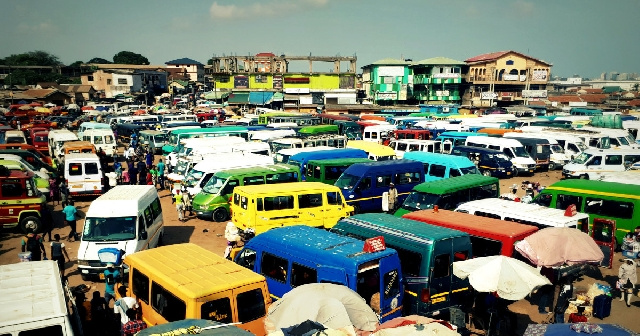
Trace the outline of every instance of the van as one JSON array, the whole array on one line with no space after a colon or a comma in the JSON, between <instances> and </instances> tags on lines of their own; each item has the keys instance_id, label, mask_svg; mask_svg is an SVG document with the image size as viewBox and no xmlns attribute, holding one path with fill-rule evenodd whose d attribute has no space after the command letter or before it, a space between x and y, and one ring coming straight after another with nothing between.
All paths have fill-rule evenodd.
<instances>
[{"instance_id":1,"label":"van","mask_svg":"<svg viewBox=\"0 0 640 336\"><path fill-rule=\"evenodd\" d=\"M388 146L394 150L396 154L397 158L402 159L405 153L415 151L422 152L441 153L441 144L439 141L431 140L405 139L400 139L398 140L391 140Z\"/></svg>"},{"instance_id":2,"label":"van","mask_svg":"<svg viewBox=\"0 0 640 336\"><path fill-rule=\"evenodd\" d=\"M441 142L441 152L446 154L450 153L453 147L458 146L465 145L466 139L471 136L488 136L488 134L484 133L469 132L463 131L446 131L441 133L437 136L435 140Z\"/></svg>"},{"instance_id":3,"label":"van","mask_svg":"<svg viewBox=\"0 0 640 336\"><path fill-rule=\"evenodd\" d=\"M45 156L49 156L50 155L48 145L48 135L49 131L41 131L33 133L32 140L32 145Z\"/></svg>"},{"instance_id":4,"label":"van","mask_svg":"<svg viewBox=\"0 0 640 336\"><path fill-rule=\"evenodd\" d=\"M349 205L354 207L356 213L367 212L378 212L382 211L388 207L387 196L391 182L395 185L397 192L396 206L402 203L413 188L424 181L424 171L423 164L419 162L410 160L393 160L389 161L379 161L367 163L356 163L347 168L341 176L336 180L335 186L341 189Z\"/></svg>"},{"instance_id":5,"label":"van","mask_svg":"<svg viewBox=\"0 0 640 336\"><path fill-rule=\"evenodd\" d=\"M193 196L200 192L202 188L216 172L224 170L251 167L265 165L272 165L274 162L272 157L257 154L239 153L223 153L211 155L197 164L190 170L182 181L182 185L186 187L188 192Z\"/></svg>"},{"instance_id":6,"label":"van","mask_svg":"<svg viewBox=\"0 0 640 336\"><path fill-rule=\"evenodd\" d=\"M560 169L571 160L570 155L566 154L565 151L554 138L548 137L545 135L534 133L515 133L509 132L504 135L505 138L513 138L519 140L525 147L531 156L535 159L534 155L546 152L545 148L548 146L549 152L549 161L548 170L553 170ZM536 141L530 142L524 139L532 139ZM533 149L534 146L538 148L539 144L542 148Z\"/></svg>"},{"instance_id":7,"label":"van","mask_svg":"<svg viewBox=\"0 0 640 336\"><path fill-rule=\"evenodd\" d=\"M538 227L514 222L485 217L480 217L460 212L439 209L435 211L427 210L414 211L401 216L404 218L419 221L427 224L439 226L468 233L470 237L472 248L474 258L500 255L517 258L521 260L526 259L514 249L515 243L538 231Z\"/></svg>"},{"instance_id":8,"label":"van","mask_svg":"<svg viewBox=\"0 0 640 336\"><path fill-rule=\"evenodd\" d=\"M507 156L500 151L486 148L466 146L455 146L451 152L451 155L462 156L466 157L476 165L480 173L485 176L489 176L501 178L507 178L513 176L515 168Z\"/></svg>"},{"instance_id":9,"label":"van","mask_svg":"<svg viewBox=\"0 0 640 336\"><path fill-rule=\"evenodd\" d=\"M111 130L111 125L110 125L106 123L92 122L83 122L78 128L78 129L77 133L78 137L82 139L84 137L84 133L88 130L102 129Z\"/></svg>"},{"instance_id":10,"label":"van","mask_svg":"<svg viewBox=\"0 0 640 336\"><path fill-rule=\"evenodd\" d=\"M551 148L550 144L548 140L530 137L520 137L516 135L512 135L504 138L514 139L521 143L524 147L526 151L530 156L536 163L536 171L546 171L550 170L549 165L550 167ZM519 134L517 133L508 133L511 134ZM554 167L555 170L555 164Z\"/></svg>"},{"instance_id":11,"label":"van","mask_svg":"<svg viewBox=\"0 0 640 336\"><path fill-rule=\"evenodd\" d=\"M229 219L230 209L229 200L236 186L297 182L301 180L299 168L295 166L282 164L271 165L225 170L216 172L210 180L203 186L201 191L195 195L192 202L194 211L198 217L209 219L219 222Z\"/></svg>"},{"instance_id":12,"label":"van","mask_svg":"<svg viewBox=\"0 0 640 336\"><path fill-rule=\"evenodd\" d=\"M598 179L604 173L618 172L625 171L636 163L640 162L640 150L606 149L607 150L589 149L583 152L570 162L563 167L562 174L564 178Z\"/></svg>"},{"instance_id":13,"label":"van","mask_svg":"<svg viewBox=\"0 0 640 336\"><path fill-rule=\"evenodd\" d=\"M179 145L175 147L174 151L166 155L166 162L170 166L170 170L172 173L179 164L179 160L189 156L202 156L208 154L212 154L226 152L231 152L231 146L240 143L244 143L247 141L240 137L231 137L226 136L222 137L200 138L192 138L181 140ZM195 160L199 161L200 159Z\"/></svg>"},{"instance_id":14,"label":"van","mask_svg":"<svg viewBox=\"0 0 640 336\"><path fill-rule=\"evenodd\" d=\"M374 162L372 160L365 158L341 158L338 159L309 160L304 170L305 172L305 180L311 182L320 182L331 185L334 185L337 180L347 168L356 163Z\"/></svg>"},{"instance_id":15,"label":"van","mask_svg":"<svg viewBox=\"0 0 640 336\"><path fill-rule=\"evenodd\" d=\"M76 311L75 305L65 293L69 289L62 283L58 265L54 260L42 260L44 261L23 262L5 265L0 265L0 274L2 274L2 281L0 281L0 306L2 307L0 315L0 335L7 336L41 335L74 336L74 330L79 330L80 324L79 316L72 320L69 307Z\"/></svg>"},{"instance_id":16,"label":"van","mask_svg":"<svg viewBox=\"0 0 640 336\"><path fill-rule=\"evenodd\" d=\"M23 132L18 130L11 130L5 132L5 142L8 144L27 144L26 138Z\"/></svg>"},{"instance_id":17,"label":"van","mask_svg":"<svg viewBox=\"0 0 640 336\"><path fill-rule=\"evenodd\" d=\"M62 147L65 142L74 141L79 141L78 137L70 131L65 129L61 130L51 130L49 133L49 151L52 157L58 157L63 154L62 151Z\"/></svg>"},{"instance_id":18,"label":"van","mask_svg":"<svg viewBox=\"0 0 640 336\"><path fill-rule=\"evenodd\" d=\"M424 180L428 182L446 178L460 176L470 174L480 174L476 166L472 161L465 157L438 153L418 152L409 152L404 155L404 159L417 161L422 163L424 168Z\"/></svg>"},{"instance_id":19,"label":"van","mask_svg":"<svg viewBox=\"0 0 640 336\"><path fill-rule=\"evenodd\" d=\"M463 280L453 275L452 262L465 260L472 257L471 244L469 234L459 231L427 224L386 214L360 214L339 221L330 231L338 234L363 240L382 236L387 247L397 250L399 255L404 283L405 294L404 301L404 315L438 316L437 319L445 319L449 314L449 308L461 305L470 294L468 280Z\"/></svg>"},{"instance_id":20,"label":"van","mask_svg":"<svg viewBox=\"0 0 640 336\"><path fill-rule=\"evenodd\" d=\"M22 158L22 160L28 163L32 166L37 170L42 171L47 171L49 175L58 177L58 171L51 165L44 161L48 157L44 157L41 153L34 149L0 149L0 152L2 154L9 154L16 155ZM19 145L26 147L34 147L29 145ZM1 148L4 145L0 145Z\"/></svg>"},{"instance_id":21,"label":"van","mask_svg":"<svg viewBox=\"0 0 640 336\"><path fill-rule=\"evenodd\" d=\"M346 148L354 148L364 150L367 154L369 159L376 161L380 161L393 160L397 159L395 151L389 147L384 145L368 141L362 140L352 140L347 143Z\"/></svg>"},{"instance_id":22,"label":"van","mask_svg":"<svg viewBox=\"0 0 640 336\"><path fill-rule=\"evenodd\" d=\"M514 139L510 139L478 136L469 136L465 142L465 146L470 146L488 148L502 151L510 160L517 169L513 172L517 175L522 174L533 174L536 168L536 163L530 156L520 142Z\"/></svg>"},{"instance_id":23,"label":"van","mask_svg":"<svg viewBox=\"0 0 640 336\"><path fill-rule=\"evenodd\" d=\"M363 132L362 141L367 141L376 143L383 144L389 140L393 136L393 131L397 128L393 125L377 125L375 126L369 126L365 127Z\"/></svg>"},{"instance_id":24,"label":"van","mask_svg":"<svg viewBox=\"0 0 640 336\"><path fill-rule=\"evenodd\" d=\"M234 189L231 207L232 220L236 227L243 231L252 230L256 235L277 227L296 225L305 225L317 227L330 228L340 219L352 215L353 207L347 205L339 188L316 182L295 182L270 185L239 186Z\"/></svg>"},{"instance_id":25,"label":"van","mask_svg":"<svg viewBox=\"0 0 640 336\"><path fill-rule=\"evenodd\" d=\"M96 150L93 144L87 141L69 141L64 144L62 148L62 153L65 155L72 153L91 153L96 154Z\"/></svg>"},{"instance_id":26,"label":"van","mask_svg":"<svg viewBox=\"0 0 640 336\"><path fill-rule=\"evenodd\" d=\"M82 134L82 139L91 143L99 150L101 148L107 156L112 156L117 153L117 149L115 138L113 131L109 128L110 129L88 129Z\"/></svg>"},{"instance_id":27,"label":"van","mask_svg":"<svg viewBox=\"0 0 640 336\"><path fill-rule=\"evenodd\" d=\"M289 226L270 230L249 240L235 258L236 263L264 276L272 297L278 299L296 287L311 283L332 283L346 286L359 294L379 315L380 321L383 322L402 315L404 294L403 277L401 273L398 251L384 246L384 240L379 237L366 242L357 239L336 234L321 229L303 226ZM374 308L377 302L372 302L377 295L380 304Z\"/></svg>"},{"instance_id":28,"label":"van","mask_svg":"<svg viewBox=\"0 0 640 336\"><path fill-rule=\"evenodd\" d=\"M343 158L367 158L367 154L364 150L351 148L343 148L339 149L335 148L337 149L314 151L310 152L305 152L296 154L290 157L288 164L294 165L300 167L302 175L305 175L305 171L306 165L309 160L336 159Z\"/></svg>"},{"instance_id":29,"label":"van","mask_svg":"<svg viewBox=\"0 0 640 336\"><path fill-rule=\"evenodd\" d=\"M117 125L115 131L117 134L117 140L124 144L129 144L131 140L131 136L134 134L137 136L139 132L146 129L143 125L139 125L127 123L121 123Z\"/></svg>"},{"instance_id":30,"label":"van","mask_svg":"<svg viewBox=\"0 0 640 336\"><path fill-rule=\"evenodd\" d=\"M103 193L104 184L103 173L99 158L96 154L88 153L70 153L65 155L64 166L64 176L70 195L74 196L85 195L99 195Z\"/></svg>"},{"instance_id":31,"label":"van","mask_svg":"<svg viewBox=\"0 0 640 336\"><path fill-rule=\"evenodd\" d=\"M20 157L13 155L8 154L8 155L0 153L0 165L10 170L17 170L32 173L37 189L46 196L48 197L50 193L49 175L45 172L35 170L35 168L21 159Z\"/></svg>"},{"instance_id":32,"label":"van","mask_svg":"<svg viewBox=\"0 0 640 336\"><path fill-rule=\"evenodd\" d=\"M3 200L0 203L0 212L4 214L0 223L2 228L8 228L19 227L21 231L25 233L36 232L43 232L44 228L42 220L48 210L46 202L46 197L38 191L32 173L24 171L4 169L0 169L0 198Z\"/></svg>"},{"instance_id":33,"label":"van","mask_svg":"<svg viewBox=\"0 0 640 336\"><path fill-rule=\"evenodd\" d=\"M162 210L158 194L154 186L142 185L122 185L113 188L93 201L86 213L80 245L78 251L78 269L84 281L97 276L103 281L103 272L106 268L105 264L101 263L98 253L102 248L114 248L125 251L125 255L130 255L138 251L156 247L161 244L164 231Z\"/></svg>"},{"instance_id":34,"label":"van","mask_svg":"<svg viewBox=\"0 0 640 336\"><path fill-rule=\"evenodd\" d=\"M162 154L162 147L167 140L166 134L164 132L152 130L143 130L139 132L139 141L140 145L148 151L150 151L154 154Z\"/></svg>"},{"instance_id":35,"label":"van","mask_svg":"<svg viewBox=\"0 0 640 336\"><path fill-rule=\"evenodd\" d=\"M151 326L187 319L202 319L211 320L225 324L236 323L238 327L257 335L265 335L264 319L271 301L265 277L238 265L206 249L191 243L164 246L127 255L124 259L125 276L123 280L127 295L136 299L141 309L142 320Z\"/></svg>"},{"instance_id":36,"label":"van","mask_svg":"<svg viewBox=\"0 0 640 336\"><path fill-rule=\"evenodd\" d=\"M461 176L448 178L423 183L415 186L410 194L398 208L394 215L398 217L413 211L436 208L449 210L454 209L460 204L469 201L486 198L494 198L500 196L499 187L499 181L497 178L484 176L477 174L469 174Z\"/></svg>"},{"instance_id":37,"label":"van","mask_svg":"<svg viewBox=\"0 0 640 336\"><path fill-rule=\"evenodd\" d=\"M321 146L317 147L295 148L290 148L280 149L278 152L274 151L274 159L276 163L288 163L290 158L294 155L300 153L306 152L310 152L324 150L330 150L335 148L325 146Z\"/></svg>"}]
</instances>

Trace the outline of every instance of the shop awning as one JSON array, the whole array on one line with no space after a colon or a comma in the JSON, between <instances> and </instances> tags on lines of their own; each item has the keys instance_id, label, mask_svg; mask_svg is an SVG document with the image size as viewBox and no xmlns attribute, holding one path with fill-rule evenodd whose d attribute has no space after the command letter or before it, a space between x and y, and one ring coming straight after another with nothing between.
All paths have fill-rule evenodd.
<instances>
[{"instance_id":1,"label":"shop awning","mask_svg":"<svg viewBox=\"0 0 640 336\"><path fill-rule=\"evenodd\" d=\"M273 101L283 101L284 97L283 93L279 92L275 92L272 98Z\"/></svg>"},{"instance_id":2,"label":"shop awning","mask_svg":"<svg viewBox=\"0 0 640 336\"><path fill-rule=\"evenodd\" d=\"M208 92L204 94L204 99L213 100L225 99L226 98L230 95L230 92L222 91L211 91L213 92Z\"/></svg>"},{"instance_id":3,"label":"shop awning","mask_svg":"<svg viewBox=\"0 0 640 336\"><path fill-rule=\"evenodd\" d=\"M253 105L264 105L270 103L274 95L274 92L263 91L260 91L256 92L250 92L249 99L249 103Z\"/></svg>"},{"instance_id":4,"label":"shop awning","mask_svg":"<svg viewBox=\"0 0 640 336\"><path fill-rule=\"evenodd\" d=\"M247 92L241 92L239 93L231 93L229 96L228 103L233 104L233 103L238 104L247 104L249 101L249 93Z\"/></svg>"}]
</instances>

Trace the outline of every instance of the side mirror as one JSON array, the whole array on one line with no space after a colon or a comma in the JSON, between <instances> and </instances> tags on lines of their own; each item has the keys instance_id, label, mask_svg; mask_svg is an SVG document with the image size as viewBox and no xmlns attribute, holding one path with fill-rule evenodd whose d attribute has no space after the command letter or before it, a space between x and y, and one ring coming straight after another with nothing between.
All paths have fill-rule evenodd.
<instances>
[{"instance_id":1,"label":"side mirror","mask_svg":"<svg viewBox=\"0 0 640 336\"><path fill-rule=\"evenodd\" d=\"M139 238L141 240L146 240L148 239L148 235L146 231L142 231L141 233L140 231Z\"/></svg>"}]
</instances>

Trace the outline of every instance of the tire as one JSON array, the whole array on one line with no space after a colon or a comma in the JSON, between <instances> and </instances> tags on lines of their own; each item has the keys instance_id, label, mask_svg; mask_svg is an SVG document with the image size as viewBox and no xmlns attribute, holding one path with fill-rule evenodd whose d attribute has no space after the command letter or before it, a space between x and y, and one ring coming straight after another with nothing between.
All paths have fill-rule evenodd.
<instances>
[{"instance_id":1,"label":"tire","mask_svg":"<svg viewBox=\"0 0 640 336\"><path fill-rule=\"evenodd\" d=\"M218 208L213 212L212 217L213 221L217 222L221 222L227 220L229 217L227 210L224 208Z\"/></svg>"},{"instance_id":2,"label":"tire","mask_svg":"<svg viewBox=\"0 0 640 336\"><path fill-rule=\"evenodd\" d=\"M585 180L589 180L589 176L586 174L582 174L584 175L580 175L579 178L580 179Z\"/></svg>"},{"instance_id":3,"label":"tire","mask_svg":"<svg viewBox=\"0 0 640 336\"><path fill-rule=\"evenodd\" d=\"M513 173L512 177L516 177L520 174L519 173L518 169L513 169Z\"/></svg>"},{"instance_id":4,"label":"tire","mask_svg":"<svg viewBox=\"0 0 640 336\"><path fill-rule=\"evenodd\" d=\"M548 171L552 171L556 169L557 168L555 163L554 162L550 162L548 166Z\"/></svg>"},{"instance_id":5,"label":"tire","mask_svg":"<svg viewBox=\"0 0 640 336\"><path fill-rule=\"evenodd\" d=\"M32 232L37 233L41 232L43 228L43 225L39 217L33 216L26 216L20 220L19 226L24 233L28 233Z\"/></svg>"},{"instance_id":6,"label":"tire","mask_svg":"<svg viewBox=\"0 0 640 336\"><path fill-rule=\"evenodd\" d=\"M487 177L491 177L491 172L488 170L484 170L483 172L482 170L482 175Z\"/></svg>"},{"instance_id":7,"label":"tire","mask_svg":"<svg viewBox=\"0 0 640 336\"><path fill-rule=\"evenodd\" d=\"M85 282L87 282L91 280L88 275L82 274L81 275L81 279Z\"/></svg>"}]
</instances>

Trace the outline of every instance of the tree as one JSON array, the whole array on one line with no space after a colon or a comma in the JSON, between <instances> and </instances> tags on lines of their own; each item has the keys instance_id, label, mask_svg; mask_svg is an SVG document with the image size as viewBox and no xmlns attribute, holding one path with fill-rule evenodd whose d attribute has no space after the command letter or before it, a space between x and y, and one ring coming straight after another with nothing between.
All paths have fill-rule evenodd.
<instances>
[{"instance_id":1,"label":"tree","mask_svg":"<svg viewBox=\"0 0 640 336\"><path fill-rule=\"evenodd\" d=\"M111 64L112 62L107 60L103 58L96 57L91 59L86 63L101 64Z\"/></svg>"},{"instance_id":2,"label":"tree","mask_svg":"<svg viewBox=\"0 0 640 336\"><path fill-rule=\"evenodd\" d=\"M68 66L70 67L79 68L84 63L81 61L76 61L72 63Z\"/></svg>"},{"instance_id":3,"label":"tree","mask_svg":"<svg viewBox=\"0 0 640 336\"><path fill-rule=\"evenodd\" d=\"M43 51L34 51L21 54L13 54L5 58L4 61L5 65L14 66L58 66L62 65L58 57L47 52Z\"/></svg>"},{"instance_id":4,"label":"tree","mask_svg":"<svg viewBox=\"0 0 640 336\"><path fill-rule=\"evenodd\" d=\"M134 53L129 51L122 51L113 56L113 62L117 64L121 64L144 65L150 64L147 58L139 54Z\"/></svg>"}]
</instances>

